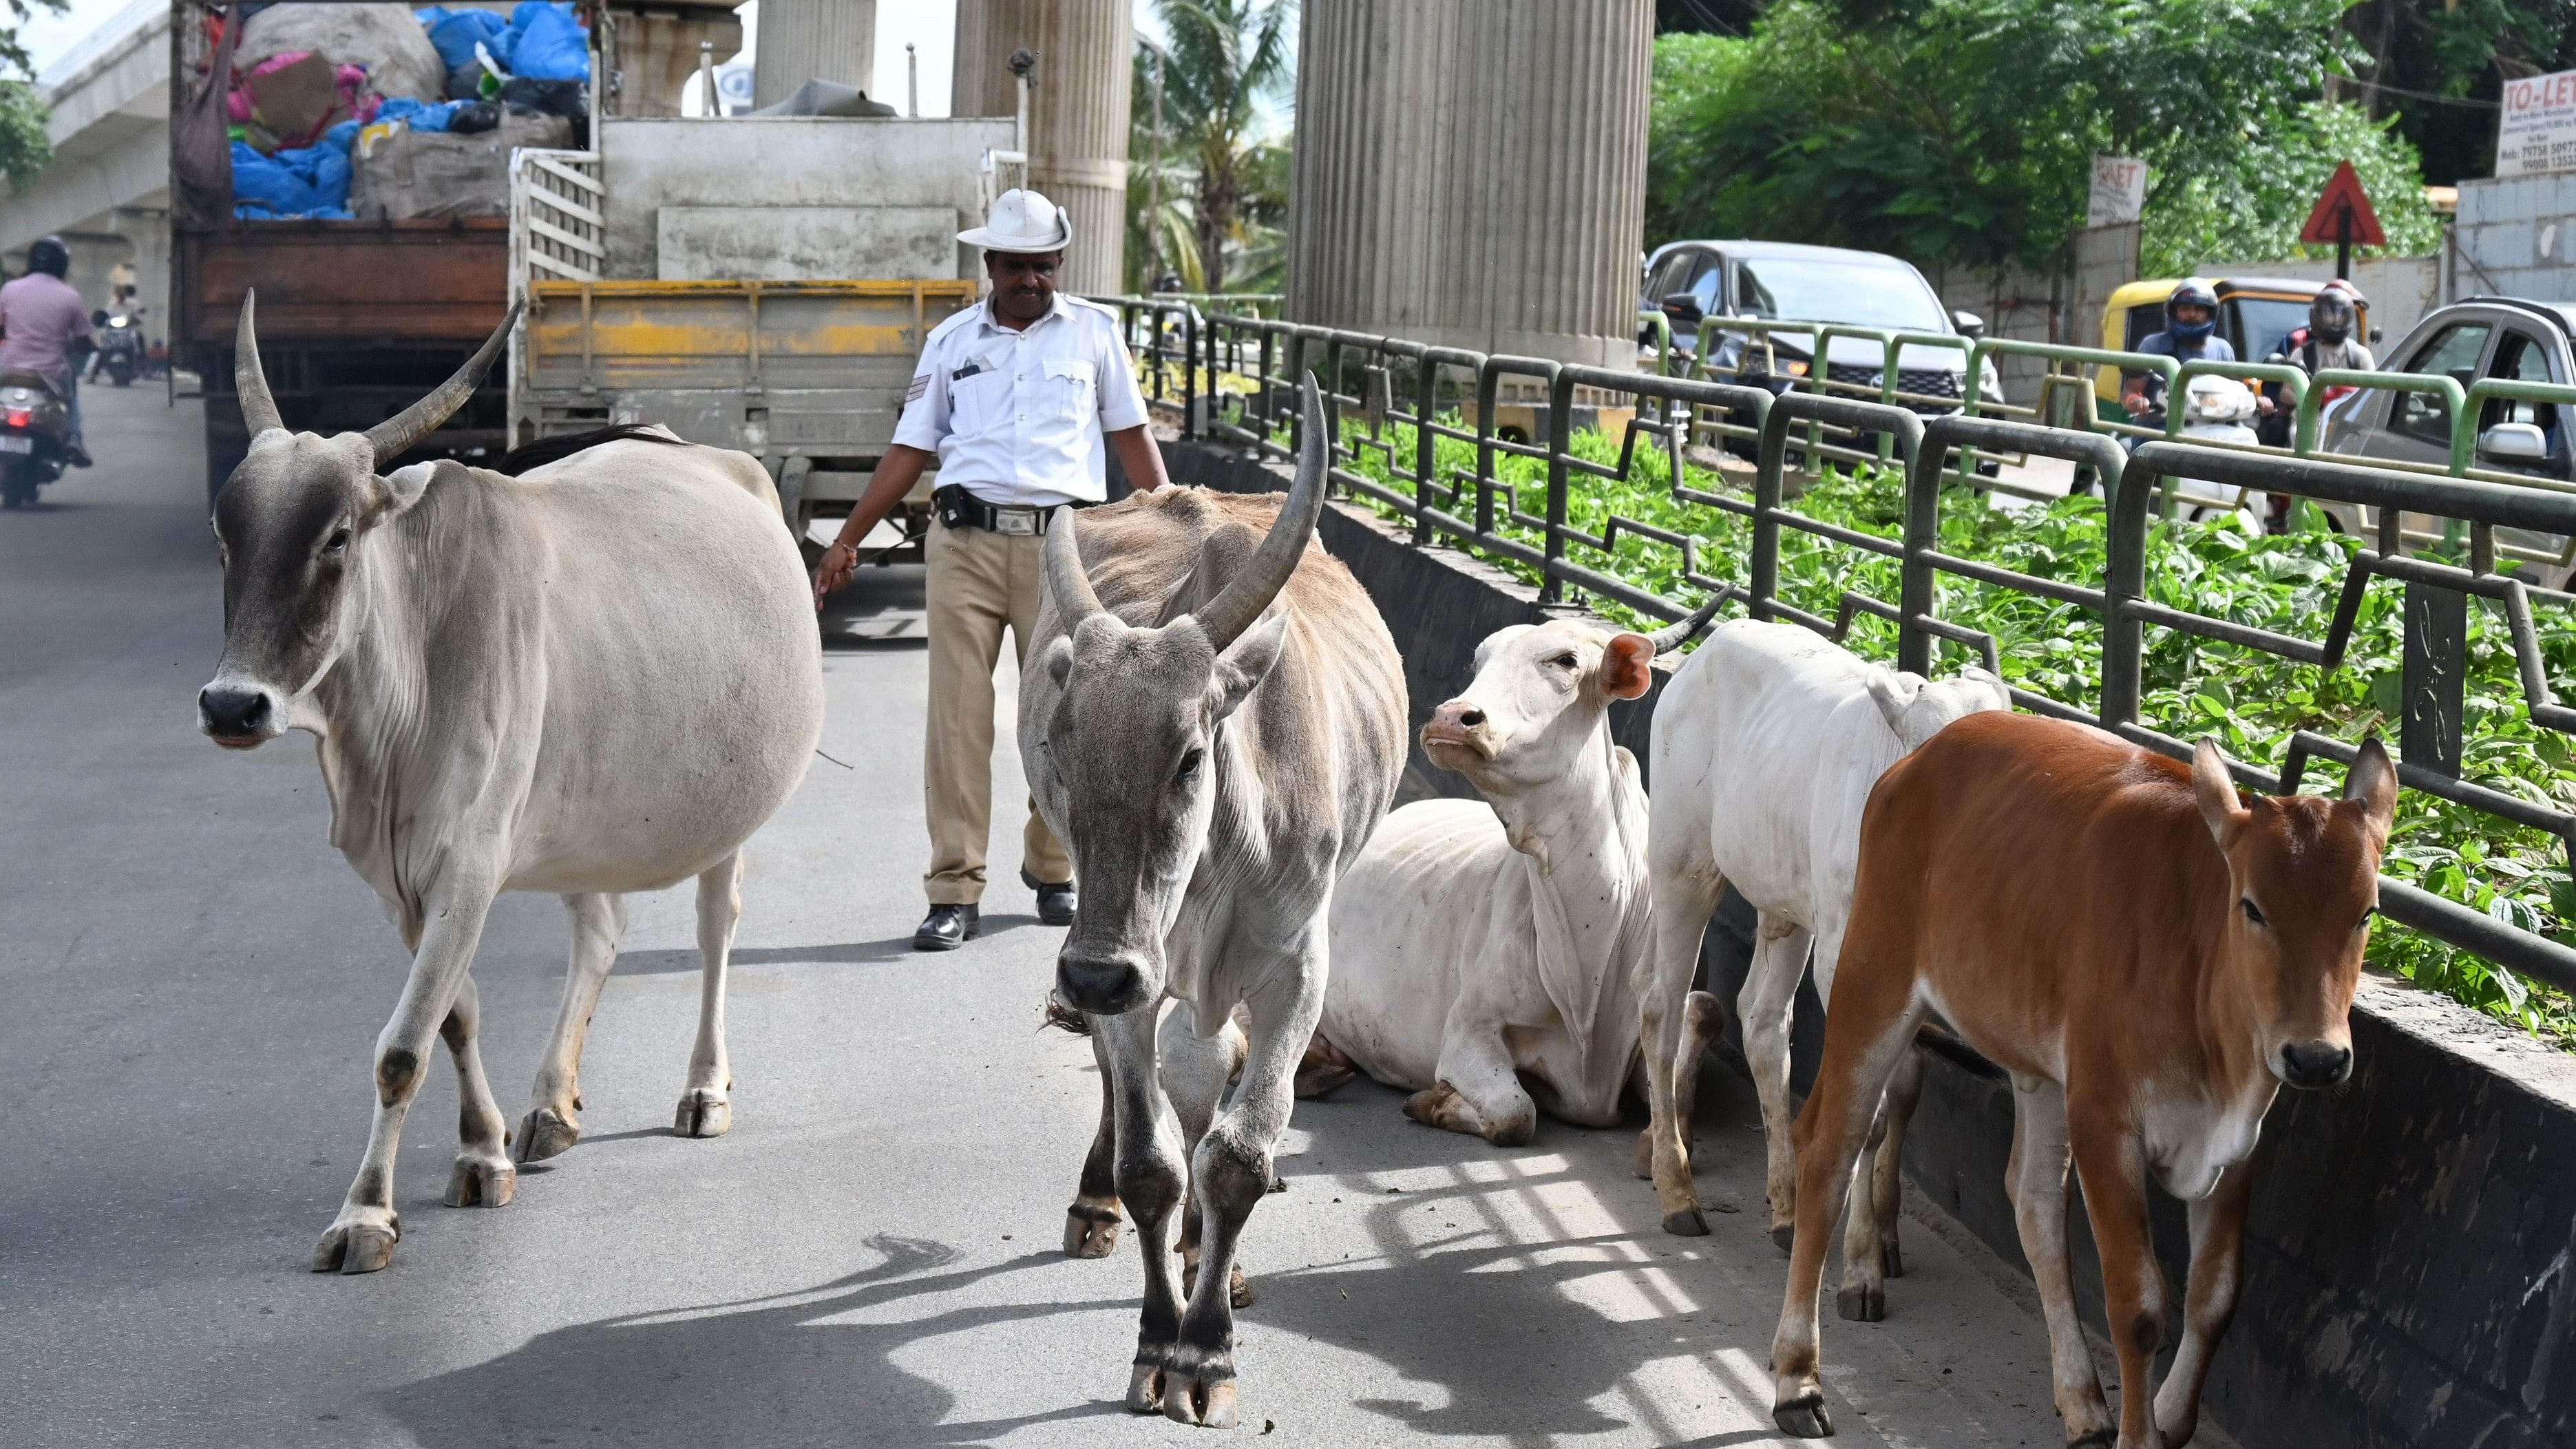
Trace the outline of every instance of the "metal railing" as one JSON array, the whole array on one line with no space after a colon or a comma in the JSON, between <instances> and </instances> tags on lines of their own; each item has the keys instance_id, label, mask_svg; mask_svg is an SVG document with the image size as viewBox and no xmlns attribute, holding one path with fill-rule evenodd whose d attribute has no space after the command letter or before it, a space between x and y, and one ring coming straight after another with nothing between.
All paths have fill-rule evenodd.
<instances>
[{"instance_id":1,"label":"metal railing","mask_svg":"<svg viewBox=\"0 0 2576 1449\"><path fill-rule=\"evenodd\" d=\"M2020 708L2090 723L2182 759L2191 746L2144 721L2142 671L2150 628L2330 672L2342 668L2366 592L2379 580L2403 589L2406 688L2396 755L2406 788L2576 844L2576 814L2463 778L2469 600L2501 610L2529 725L2576 734L2576 709L2558 703L2547 679L2535 607L2562 610L2576 599L2498 570L2497 533L2576 539L2576 489L2480 472L2458 445L2441 469L2314 457L2319 395L2329 385L2434 391L2468 434L2488 397L2576 405L2576 388L2372 374L2280 375L2261 368L1983 339L1966 347L1967 379L1994 353L2038 354L2063 371L2033 409L1941 398L1959 410L1926 419L1887 379L1784 390L1713 378L1570 366L1265 319L1188 312L1175 324L1168 303L1135 303L1127 313L1138 364L1159 381L1151 395L1188 435L1290 459L1299 441L1293 381L1311 370L1324 390L1336 487L1403 519L1416 545L1447 543L1529 571L1548 605L1582 589L1648 617L1677 620L1712 593L1731 596L1754 617L1789 621L1841 640L1863 616L1895 626L1897 666L1928 674L1942 642L1965 648L2000 674L1999 641L1939 616L1943 579L2003 590L2092 614L2102 620L2094 705L2014 686ZM2149 532L2185 478L2225 489L2287 495L2374 519L2377 546L2351 552L2322 638L2303 638L2158 602L2147 586ZM2051 457L2090 471L2105 484L2107 568L2098 582L2040 577L1941 549L1943 509L1987 506L1978 457ZM2093 416L2092 367L2161 372L2170 388L2205 372L2281 382L2294 407L2294 449L2213 447ZM2403 882L2382 878L2382 910L2396 922L2564 990L2576 991L2576 950ZM1902 469L1902 528L1887 538L1800 512L1793 497L1793 451L1811 472L1832 457ZM1743 521L1740 559L1712 559L1719 542L1687 529L1598 509L1590 527L1576 521L1576 493L1594 479L1633 484L1641 445L1666 456L1670 499ZM1832 618L1782 596L1782 557L1792 537L1896 566L1896 599L1844 587ZM2304 728L2291 733L2277 770L2232 762L2239 779L2268 790L2296 789L2314 759L2350 762L2353 747ZM1665 558L1665 572L1701 595L1680 599L1643 585L1615 556L1630 543ZM1709 443L1753 446L1751 466L1729 465L1737 491L1694 486L1724 460L1692 456ZM1499 416L1506 391L1518 391L1544 422L1527 437L1508 436ZM1612 463L1578 454L1574 437L1587 426L1618 446ZM1892 377L1908 335L1874 334ZM1440 461L1442 443L1473 447L1473 465ZM1816 337L1818 358L1844 330L1796 323ZM2041 422L2058 391L2066 427ZM1543 484L1507 478L1537 465ZM2428 543L2451 557L2408 556Z\"/></svg>"}]
</instances>

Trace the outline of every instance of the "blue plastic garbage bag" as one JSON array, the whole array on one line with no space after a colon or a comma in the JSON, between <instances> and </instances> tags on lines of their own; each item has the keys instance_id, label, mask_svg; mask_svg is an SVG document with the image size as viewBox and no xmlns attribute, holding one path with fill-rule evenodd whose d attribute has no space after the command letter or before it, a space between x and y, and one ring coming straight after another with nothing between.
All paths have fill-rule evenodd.
<instances>
[{"instance_id":1,"label":"blue plastic garbage bag","mask_svg":"<svg viewBox=\"0 0 2576 1449\"><path fill-rule=\"evenodd\" d=\"M492 11L477 9L446 10L442 7L429 7L414 13L423 25L444 66L451 71L474 61L476 42L484 42L491 46L496 60L505 60L501 47L494 41L511 27L503 17Z\"/></svg>"},{"instance_id":2,"label":"blue plastic garbage bag","mask_svg":"<svg viewBox=\"0 0 2576 1449\"><path fill-rule=\"evenodd\" d=\"M408 98L390 98L383 102L377 114L378 121L401 121L412 130L424 132L443 132L449 130L452 118L463 102L423 102Z\"/></svg>"},{"instance_id":3,"label":"blue plastic garbage bag","mask_svg":"<svg viewBox=\"0 0 2576 1449\"><path fill-rule=\"evenodd\" d=\"M294 218L310 217L348 219L351 214L346 207L351 174L346 149L325 144L264 156L245 143L232 142L234 215L243 219Z\"/></svg>"},{"instance_id":4,"label":"blue plastic garbage bag","mask_svg":"<svg viewBox=\"0 0 2576 1449\"><path fill-rule=\"evenodd\" d=\"M537 80L584 80L588 78L588 37L574 18L570 4L538 0L523 0L512 16L511 31L516 35L507 65L514 76Z\"/></svg>"},{"instance_id":5,"label":"blue plastic garbage bag","mask_svg":"<svg viewBox=\"0 0 2576 1449\"><path fill-rule=\"evenodd\" d=\"M307 184L315 201L308 214L328 211L345 213L351 187L352 169L349 149L346 145L334 146L327 139L311 147L279 151L272 159L285 165Z\"/></svg>"}]
</instances>

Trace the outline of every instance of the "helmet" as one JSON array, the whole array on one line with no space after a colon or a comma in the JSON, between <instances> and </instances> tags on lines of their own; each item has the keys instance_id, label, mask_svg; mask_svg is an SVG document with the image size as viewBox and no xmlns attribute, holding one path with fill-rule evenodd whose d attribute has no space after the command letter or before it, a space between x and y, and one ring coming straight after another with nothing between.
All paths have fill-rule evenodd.
<instances>
[{"instance_id":1,"label":"helmet","mask_svg":"<svg viewBox=\"0 0 2576 1449\"><path fill-rule=\"evenodd\" d=\"M2340 344L2351 336L2357 320L2358 293L2347 284L2338 281L2329 283L2312 298L2309 315L2311 333L2319 340L2329 344Z\"/></svg>"},{"instance_id":2,"label":"helmet","mask_svg":"<svg viewBox=\"0 0 2576 1449\"><path fill-rule=\"evenodd\" d=\"M30 273L43 272L60 279L66 276L70 263L67 247L59 237L48 235L30 245L27 256L27 268Z\"/></svg>"},{"instance_id":3,"label":"helmet","mask_svg":"<svg viewBox=\"0 0 2576 1449\"><path fill-rule=\"evenodd\" d=\"M2166 300L2164 309L2167 331L2176 337L2193 340L2208 336L2214 327L2218 299L2208 282L2198 278L2191 278L2178 283ZM2199 323L2185 324L2176 320L2175 310L2182 305L2199 305L2208 315Z\"/></svg>"}]
</instances>

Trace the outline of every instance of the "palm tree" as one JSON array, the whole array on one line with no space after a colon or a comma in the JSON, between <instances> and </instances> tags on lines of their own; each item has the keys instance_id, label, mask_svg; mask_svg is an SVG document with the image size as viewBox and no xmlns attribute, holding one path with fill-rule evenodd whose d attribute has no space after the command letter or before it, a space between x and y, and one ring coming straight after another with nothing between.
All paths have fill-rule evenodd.
<instances>
[{"instance_id":1,"label":"palm tree","mask_svg":"<svg viewBox=\"0 0 2576 1449\"><path fill-rule=\"evenodd\" d=\"M1154 0L1168 44L1139 43L1135 63L1133 161L1130 188L1130 248L1146 289L1166 270L1179 274L1186 291L1223 292L1230 281L1262 281L1264 253L1275 254L1286 202L1286 143L1260 134L1264 104L1284 98L1293 70L1293 0ZM1156 88L1160 86L1160 136L1155 132Z\"/></svg>"}]
</instances>

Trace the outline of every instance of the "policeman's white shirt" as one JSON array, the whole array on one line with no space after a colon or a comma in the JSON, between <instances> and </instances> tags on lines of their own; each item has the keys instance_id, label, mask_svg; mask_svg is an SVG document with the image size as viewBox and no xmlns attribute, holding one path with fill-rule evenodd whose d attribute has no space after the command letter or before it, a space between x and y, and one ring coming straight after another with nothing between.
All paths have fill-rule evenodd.
<instances>
[{"instance_id":1,"label":"policeman's white shirt","mask_svg":"<svg viewBox=\"0 0 2576 1449\"><path fill-rule=\"evenodd\" d=\"M1105 433L1144 425L1149 417L1113 310L1058 291L1051 311L1017 332L994 320L991 299L954 315L931 330L892 441L939 455L939 485L960 485L990 504L1041 507L1105 499Z\"/></svg>"}]
</instances>

